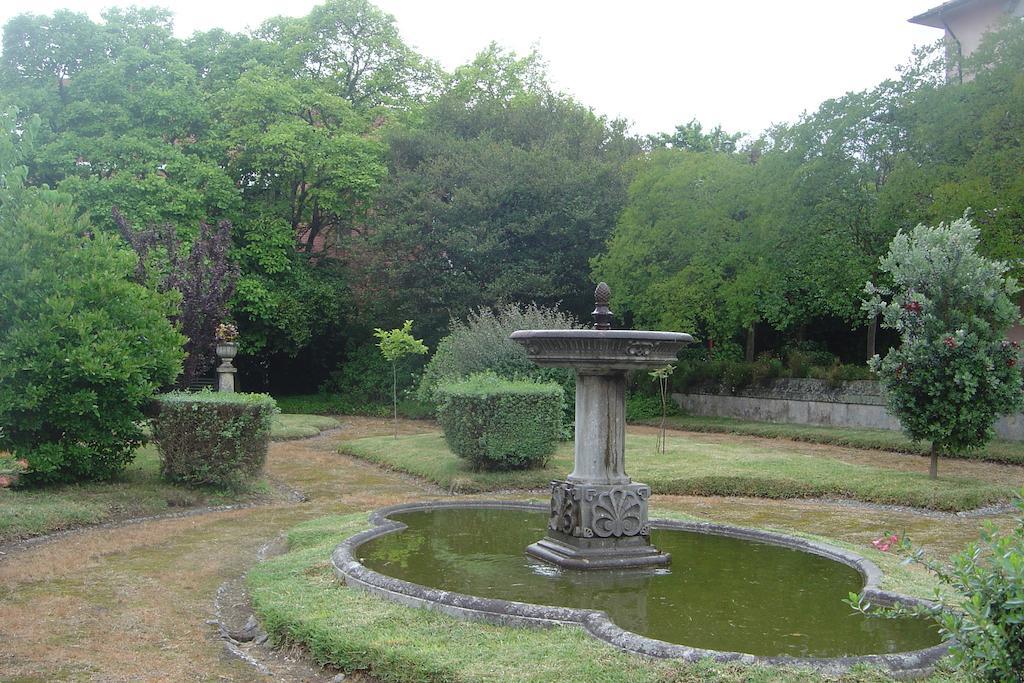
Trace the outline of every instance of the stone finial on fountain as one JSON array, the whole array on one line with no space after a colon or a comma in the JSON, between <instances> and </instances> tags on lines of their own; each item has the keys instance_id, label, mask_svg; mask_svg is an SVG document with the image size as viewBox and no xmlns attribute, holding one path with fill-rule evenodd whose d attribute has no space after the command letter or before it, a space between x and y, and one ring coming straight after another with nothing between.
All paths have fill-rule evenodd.
<instances>
[{"instance_id":1,"label":"stone finial on fountain","mask_svg":"<svg viewBox=\"0 0 1024 683\"><path fill-rule=\"evenodd\" d=\"M613 313L609 308L610 296L610 287L604 282L600 282L595 290L595 309L592 314L595 321L595 329L600 330L610 330Z\"/></svg>"}]
</instances>

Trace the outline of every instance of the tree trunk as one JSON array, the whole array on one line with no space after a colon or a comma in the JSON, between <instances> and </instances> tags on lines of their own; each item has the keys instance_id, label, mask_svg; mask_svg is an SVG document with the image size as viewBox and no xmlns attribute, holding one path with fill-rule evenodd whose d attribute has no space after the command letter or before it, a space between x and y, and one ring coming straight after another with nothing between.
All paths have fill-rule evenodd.
<instances>
[{"instance_id":1,"label":"tree trunk","mask_svg":"<svg viewBox=\"0 0 1024 683\"><path fill-rule=\"evenodd\" d=\"M871 318L868 323L867 332L866 350L867 360L870 360L876 353L876 343L878 320L877 314Z\"/></svg>"},{"instance_id":2,"label":"tree trunk","mask_svg":"<svg viewBox=\"0 0 1024 683\"><path fill-rule=\"evenodd\" d=\"M746 358L746 362L751 363L754 361L755 353L755 323L751 323L747 329L746 344L746 349L745 354Z\"/></svg>"},{"instance_id":3,"label":"tree trunk","mask_svg":"<svg viewBox=\"0 0 1024 683\"><path fill-rule=\"evenodd\" d=\"M666 448L666 426L667 404L667 378L661 378L660 383L662 410L659 439L660 439L660 452L664 455Z\"/></svg>"},{"instance_id":4,"label":"tree trunk","mask_svg":"<svg viewBox=\"0 0 1024 683\"><path fill-rule=\"evenodd\" d=\"M393 405L394 427L394 437L397 441L398 435L397 408L397 361L393 363Z\"/></svg>"},{"instance_id":5,"label":"tree trunk","mask_svg":"<svg viewBox=\"0 0 1024 683\"><path fill-rule=\"evenodd\" d=\"M930 460L929 477L933 480L937 478L938 462L938 450L937 443L933 441L931 445Z\"/></svg>"}]
</instances>

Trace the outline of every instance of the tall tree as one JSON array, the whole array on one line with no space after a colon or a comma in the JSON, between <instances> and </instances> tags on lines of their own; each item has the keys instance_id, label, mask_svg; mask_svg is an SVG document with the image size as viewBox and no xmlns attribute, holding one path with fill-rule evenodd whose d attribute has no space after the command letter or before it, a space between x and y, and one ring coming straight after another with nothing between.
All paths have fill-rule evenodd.
<instances>
[{"instance_id":1,"label":"tall tree","mask_svg":"<svg viewBox=\"0 0 1024 683\"><path fill-rule=\"evenodd\" d=\"M370 199L387 171L381 160L382 148L365 117L355 112L346 100L332 94L312 81L286 78L262 66L244 74L219 106L220 122L227 145L227 168L238 184L251 211L287 219L296 235L302 235L303 249L311 255L321 240L337 236L330 233L356 228L354 220L366 212Z\"/></svg>"},{"instance_id":2,"label":"tall tree","mask_svg":"<svg viewBox=\"0 0 1024 683\"><path fill-rule=\"evenodd\" d=\"M417 318L430 338L437 338L452 316L462 316L474 307L505 301L535 301L548 306L560 302L568 309L581 314L589 302L589 259L601 249L625 200L625 163L639 145L625 135L622 125L605 121L571 99L549 89L537 54L521 58L492 46L470 64L457 70L441 94L408 122L387 128L389 175L364 233L350 241L355 292L372 320Z\"/></svg>"},{"instance_id":3,"label":"tall tree","mask_svg":"<svg viewBox=\"0 0 1024 683\"><path fill-rule=\"evenodd\" d=\"M751 325L762 314L758 303L752 300L757 290L746 292L745 273L756 263L754 239L749 219L750 183L753 170L745 155L665 149L654 152L641 166L629 190L629 202L609 240L607 253L594 260L594 279L604 279L611 286L616 306L632 314L637 325L694 332L719 344L730 340L737 328Z\"/></svg>"},{"instance_id":4,"label":"tall tree","mask_svg":"<svg viewBox=\"0 0 1024 683\"><path fill-rule=\"evenodd\" d=\"M931 441L930 477L937 478L938 455L980 448L992 438L994 419L1024 407L1019 345L1005 341L1006 330L1022 318L1013 297L1021 290L1014 279L1007 276L1008 264L981 257L977 252L981 232L965 217L947 225L916 227L911 233L898 233L880 265L890 284L878 287L868 282L866 309L881 316L885 326L900 332L901 344L882 359L876 356L871 365L879 373L890 409L898 417L905 432L915 441Z\"/></svg>"},{"instance_id":5,"label":"tall tree","mask_svg":"<svg viewBox=\"0 0 1024 683\"><path fill-rule=\"evenodd\" d=\"M183 246L175 227L169 223L161 226L152 225L142 230L135 230L115 207L113 216L122 237L136 253L138 260L135 273L136 283L152 286L160 292L176 292L180 297L179 309L170 318L186 338L183 370L177 381L178 387L187 388L214 364L216 357L214 351L216 327L228 318L228 303L234 293L239 273L238 267L229 257L231 225L226 220L215 225L204 222L200 224L198 233L186 250Z\"/></svg>"},{"instance_id":6,"label":"tall tree","mask_svg":"<svg viewBox=\"0 0 1024 683\"><path fill-rule=\"evenodd\" d=\"M264 23L256 35L285 47L289 65L295 74L308 76L359 109L401 104L424 91L433 82L436 67L426 62L402 41L393 17L365 0L327 0L302 18L277 17Z\"/></svg>"}]
</instances>

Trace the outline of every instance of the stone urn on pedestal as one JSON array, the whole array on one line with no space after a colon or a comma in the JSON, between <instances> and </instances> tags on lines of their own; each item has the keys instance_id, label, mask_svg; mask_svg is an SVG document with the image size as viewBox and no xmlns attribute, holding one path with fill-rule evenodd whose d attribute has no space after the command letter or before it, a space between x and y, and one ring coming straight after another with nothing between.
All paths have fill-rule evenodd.
<instances>
[{"instance_id":1,"label":"stone urn on pedestal","mask_svg":"<svg viewBox=\"0 0 1024 683\"><path fill-rule=\"evenodd\" d=\"M220 365L216 368L218 376L218 391L230 393L235 392L235 374L237 370L231 362L237 353L237 345L235 341L238 336L237 328L232 323L224 323L218 326L216 333L216 352L221 361Z\"/></svg>"},{"instance_id":2,"label":"stone urn on pedestal","mask_svg":"<svg viewBox=\"0 0 1024 683\"><path fill-rule=\"evenodd\" d=\"M647 503L651 492L649 486L631 480L624 468L626 375L629 371L654 369L673 363L680 348L694 340L687 333L611 330L610 289L602 281L595 290L595 330L519 330L510 337L524 347L530 359L541 366L573 368L576 372L575 437L574 469L565 480L552 481L550 515L546 537L526 548L529 554L562 567L577 569L606 569L666 565L670 556L651 545Z\"/></svg>"}]
</instances>

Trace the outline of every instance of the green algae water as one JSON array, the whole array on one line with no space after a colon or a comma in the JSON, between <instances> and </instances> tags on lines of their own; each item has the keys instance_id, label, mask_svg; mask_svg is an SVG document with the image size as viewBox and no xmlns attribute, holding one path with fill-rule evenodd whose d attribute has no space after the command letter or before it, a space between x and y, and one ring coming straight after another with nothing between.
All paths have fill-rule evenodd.
<instances>
[{"instance_id":1,"label":"green algae water","mask_svg":"<svg viewBox=\"0 0 1024 683\"><path fill-rule=\"evenodd\" d=\"M888 620L855 614L842 600L851 592L859 592L863 583L859 573L847 565L812 554L763 543L684 531L656 529L651 532L654 545L673 556L668 569L584 572L560 569L526 555L524 548L544 535L548 516L544 512L462 508L393 514L390 518L408 525L407 529L369 541L355 551L361 563L379 573L426 586L472 595L545 605L604 610L616 625L647 637L698 648L747 653L762 656L829 657L895 653L925 648L941 642L931 622L919 619Z\"/></svg>"}]
</instances>

